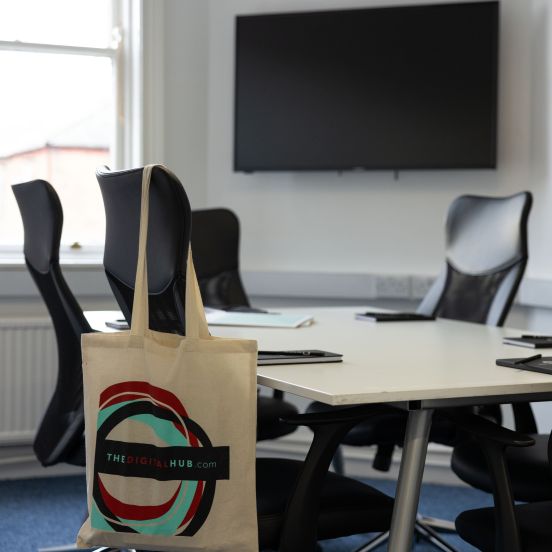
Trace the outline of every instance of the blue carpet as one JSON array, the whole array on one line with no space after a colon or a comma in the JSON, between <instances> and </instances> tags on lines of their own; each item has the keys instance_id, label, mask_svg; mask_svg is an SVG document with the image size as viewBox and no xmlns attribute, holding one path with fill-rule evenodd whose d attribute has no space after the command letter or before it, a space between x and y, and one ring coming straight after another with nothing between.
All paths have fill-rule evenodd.
<instances>
[{"instance_id":1,"label":"blue carpet","mask_svg":"<svg viewBox=\"0 0 552 552\"><path fill-rule=\"evenodd\" d=\"M10 481L0 481L0 552L35 552L39 546L44 547L70 543L74 541L85 512L85 477L72 477L50 478ZM472 508L490 505L492 501L489 496L473 489L462 487L450 487L438 485L423 485L420 510L425 514L446 519L453 519L461 511ZM323 552L350 552L368 540L369 536L358 536L323 542ZM388 494L394 494L395 483L389 481L373 480L368 482ZM471 552L475 549L462 542L460 538L454 535L445 535L445 538L463 552ZM416 552L435 552L435 548L420 541L415 548ZM381 550L387 550L384 545Z\"/></svg>"}]
</instances>

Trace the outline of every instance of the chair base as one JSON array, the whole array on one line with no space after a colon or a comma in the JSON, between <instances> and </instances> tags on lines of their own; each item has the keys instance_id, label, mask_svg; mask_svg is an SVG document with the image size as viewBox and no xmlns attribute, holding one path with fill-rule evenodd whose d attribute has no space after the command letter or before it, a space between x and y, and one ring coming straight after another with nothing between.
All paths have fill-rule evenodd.
<instances>
[{"instance_id":1,"label":"chair base","mask_svg":"<svg viewBox=\"0 0 552 552\"><path fill-rule=\"evenodd\" d=\"M456 548L455 548L443 539L440 536L433 528L421 521L422 517L418 516L414 527L415 539L422 539L430 543L438 550L445 552L458 552ZM381 534L366 544L356 550L355 552L369 552L377 549L389 539L389 532Z\"/></svg>"},{"instance_id":2,"label":"chair base","mask_svg":"<svg viewBox=\"0 0 552 552\"><path fill-rule=\"evenodd\" d=\"M418 521L424 525L429 527L441 533L457 533L455 525L453 521L436 518L429 516L425 516L421 515Z\"/></svg>"},{"instance_id":3,"label":"chair base","mask_svg":"<svg viewBox=\"0 0 552 552\"><path fill-rule=\"evenodd\" d=\"M376 537L360 548L354 551L357 552L368 552L376 549L383 544L389 540L389 531L381 534Z\"/></svg>"}]
</instances>

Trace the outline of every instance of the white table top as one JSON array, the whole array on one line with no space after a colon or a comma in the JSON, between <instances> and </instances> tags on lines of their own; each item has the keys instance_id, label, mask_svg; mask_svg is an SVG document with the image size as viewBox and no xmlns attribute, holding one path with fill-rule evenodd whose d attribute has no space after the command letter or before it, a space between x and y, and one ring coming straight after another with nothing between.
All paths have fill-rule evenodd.
<instances>
[{"instance_id":1,"label":"white table top","mask_svg":"<svg viewBox=\"0 0 552 552\"><path fill-rule=\"evenodd\" d=\"M496 366L496 358L526 357L536 353L533 349L510 346L501 344L502 337L520 335L521 331L452 321L375 323L354 320L354 312L368 311L367 307L285 309L285 312L312 314L316 320L311 326L294 329L282 329L210 326L212 335L227 337L238 337L258 340L259 349L272 350L301 349L321 349L344 354L342 363L258 366L258 383L263 385L334 405L391 402L403 401L531 394L550 392L552 401L552 375L548 375ZM120 317L120 313L98 311L85 313L94 330L107 331L104 321ZM552 350L542 349L541 353L552 355Z\"/></svg>"}]
</instances>

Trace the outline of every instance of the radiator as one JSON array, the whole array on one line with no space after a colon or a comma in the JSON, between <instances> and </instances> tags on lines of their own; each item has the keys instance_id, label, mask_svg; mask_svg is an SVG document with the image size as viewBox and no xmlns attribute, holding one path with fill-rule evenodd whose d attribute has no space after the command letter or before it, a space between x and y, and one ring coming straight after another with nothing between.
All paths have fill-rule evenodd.
<instances>
[{"instance_id":1,"label":"radiator","mask_svg":"<svg viewBox=\"0 0 552 552\"><path fill-rule=\"evenodd\" d=\"M11 444L24 444L32 442L35 433L42 416L52 395L57 377L57 349L54 331L50 320L46 318L34 319L26 318L24 319L0 319L0 445Z\"/></svg>"}]
</instances>

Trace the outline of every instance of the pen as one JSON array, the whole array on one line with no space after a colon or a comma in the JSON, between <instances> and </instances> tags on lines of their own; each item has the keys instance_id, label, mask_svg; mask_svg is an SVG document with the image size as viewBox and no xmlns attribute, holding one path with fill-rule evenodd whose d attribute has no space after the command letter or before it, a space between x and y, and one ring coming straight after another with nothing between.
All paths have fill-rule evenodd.
<instances>
[{"instance_id":1,"label":"pen","mask_svg":"<svg viewBox=\"0 0 552 552\"><path fill-rule=\"evenodd\" d=\"M517 360L512 363L516 365L521 364L525 364L530 362L534 360L540 359L543 356L540 354L538 354L533 356Z\"/></svg>"},{"instance_id":2,"label":"pen","mask_svg":"<svg viewBox=\"0 0 552 552\"><path fill-rule=\"evenodd\" d=\"M551 340L552 338L552 336L536 335L522 335L521 338L524 339L540 339Z\"/></svg>"}]
</instances>

